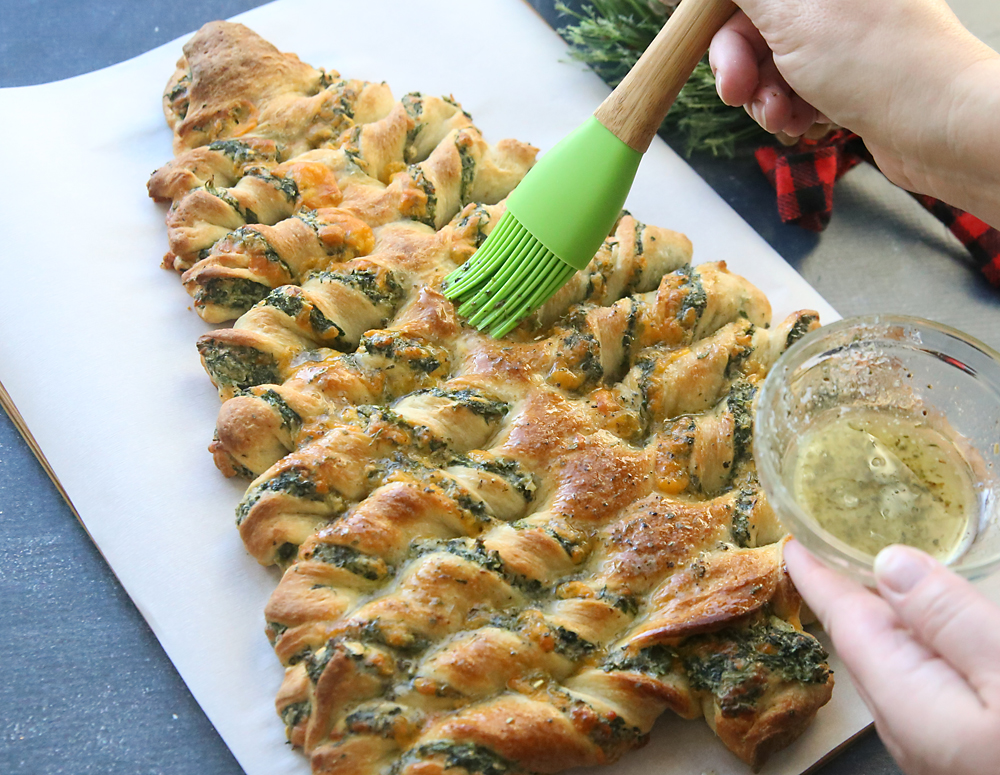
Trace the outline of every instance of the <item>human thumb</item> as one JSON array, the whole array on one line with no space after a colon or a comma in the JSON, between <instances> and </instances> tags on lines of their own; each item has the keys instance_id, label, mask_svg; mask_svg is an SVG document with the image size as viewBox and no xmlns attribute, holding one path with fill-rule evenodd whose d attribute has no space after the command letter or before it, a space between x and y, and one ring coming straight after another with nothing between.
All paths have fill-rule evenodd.
<instances>
[{"instance_id":1,"label":"human thumb","mask_svg":"<svg viewBox=\"0 0 1000 775\"><path fill-rule=\"evenodd\" d=\"M883 549L876 558L874 568L879 593L917 640L946 661L966 678L977 693L990 692L1000 702L1000 670L997 666L997 656L1000 652L1000 608L983 595L972 585L926 554L910 547L895 545Z\"/></svg>"}]
</instances>

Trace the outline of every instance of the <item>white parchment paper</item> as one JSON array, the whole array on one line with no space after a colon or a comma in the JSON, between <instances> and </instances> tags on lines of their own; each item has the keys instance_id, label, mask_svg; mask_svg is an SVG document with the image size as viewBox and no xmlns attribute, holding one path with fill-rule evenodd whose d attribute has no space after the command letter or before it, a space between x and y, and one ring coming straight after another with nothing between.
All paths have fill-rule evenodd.
<instances>
[{"instance_id":1,"label":"white parchment paper","mask_svg":"<svg viewBox=\"0 0 1000 775\"><path fill-rule=\"evenodd\" d=\"M194 341L209 328L195 315L176 275L158 267L166 247L165 210L145 197L148 174L171 158L171 136L162 117L160 95L184 42L179 40L119 65L62 82L0 91L0 147L6 149L0 198L4 238L0 251L0 378L73 501L87 529L150 625L194 695L249 775L308 773L307 759L288 748L272 702L283 673L263 634L263 607L279 576L260 566L243 549L232 518L244 484L222 478L207 452L218 409L218 397L199 363ZM239 17L264 37L315 66L337 69L346 77L388 81L397 97L414 90L456 96L491 142L511 136L547 149L588 116L608 92L593 73L567 61L565 44L528 6L516 0L424 0L416 4L383 0L282 0ZM696 262L723 259L768 293L777 320L798 308L815 308L828 323L836 313L670 149L657 138L640 169L628 206L640 220L686 232L694 242ZM664 718L648 746L606 771L615 775L638 773L743 775L749 771L722 746L704 723ZM836 657L837 685L833 698L806 735L767 765L770 775L798 775L871 721Z\"/></svg>"}]
</instances>

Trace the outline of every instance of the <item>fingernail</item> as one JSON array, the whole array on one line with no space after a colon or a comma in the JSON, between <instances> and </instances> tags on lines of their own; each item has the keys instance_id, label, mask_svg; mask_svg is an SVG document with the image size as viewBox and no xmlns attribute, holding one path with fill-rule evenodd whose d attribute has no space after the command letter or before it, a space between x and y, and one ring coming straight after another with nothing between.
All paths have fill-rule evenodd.
<instances>
[{"instance_id":1,"label":"fingernail","mask_svg":"<svg viewBox=\"0 0 1000 775\"><path fill-rule=\"evenodd\" d=\"M722 98L722 78L719 74L715 74L715 83L717 92L720 98Z\"/></svg>"},{"instance_id":2,"label":"fingernail","mask_svg":"<svg viewBox=\"0 0 1000 775\"><path fill-rule=\"evenodd\" d=\"M906 594L933 570L934 566L933 560L926 555L913 549L898 545L894 545L882 549L875 558L874 565L875 576L880 585L897 594Z\"/></svg>"},{"instance_id":3,"label":"fingernail","mask_svg":"<svg viewBox=\"0 0 1000 775\"><path fill-rule=\"evenodd\" d=\"M764 115L764 102L758 98L752 101L751 106L751 114L755 121L763 127L764 123L763 119Z\"/></svg>"}]
</instances>

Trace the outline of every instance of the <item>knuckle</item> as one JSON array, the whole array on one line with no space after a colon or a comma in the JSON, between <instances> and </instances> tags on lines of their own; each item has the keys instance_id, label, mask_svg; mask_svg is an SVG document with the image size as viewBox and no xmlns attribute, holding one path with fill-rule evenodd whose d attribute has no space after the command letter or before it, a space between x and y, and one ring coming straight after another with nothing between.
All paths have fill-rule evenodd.
<instances>
[{"instance_id":1,"label":"knuckle","mask_svg":"<svg viewBox=\"0 0 1000 775\"><path fill-rule=\"evenodd\" d=\"M935 574L918 588L907 602L907 607L912 614L912 626L926 643L931 645L948 634L958 620L961 619L973 602L952 580L939 574Z\"/></svg>"}]
</instances>

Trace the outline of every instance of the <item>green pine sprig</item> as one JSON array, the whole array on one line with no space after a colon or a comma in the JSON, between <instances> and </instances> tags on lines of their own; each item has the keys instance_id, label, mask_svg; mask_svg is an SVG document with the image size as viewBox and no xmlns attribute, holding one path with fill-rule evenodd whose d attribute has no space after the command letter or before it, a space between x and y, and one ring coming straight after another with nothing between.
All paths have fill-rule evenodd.
<instances>
[{"instance_id":1,"label":"green pine sprig","mask_svg":"<svg viewBox=\"0 0 1000 775\"><path fill-rule=\"evenodd\" d=\"M558 32L569 42L572 58L588 64L612 87L616 86L635 63L666 21L673 9L659 0L591 0L578 12L560 1L556 3L556 10L575 21ZM682 137L687 155L697 151L708 152L714 155L733 157L739 145L745 141L766 139L768 135L741 109L727 106L718 98L714 76L706 58L699 63L663 123L660 132Z\"/></svg>"}]
</instances>

